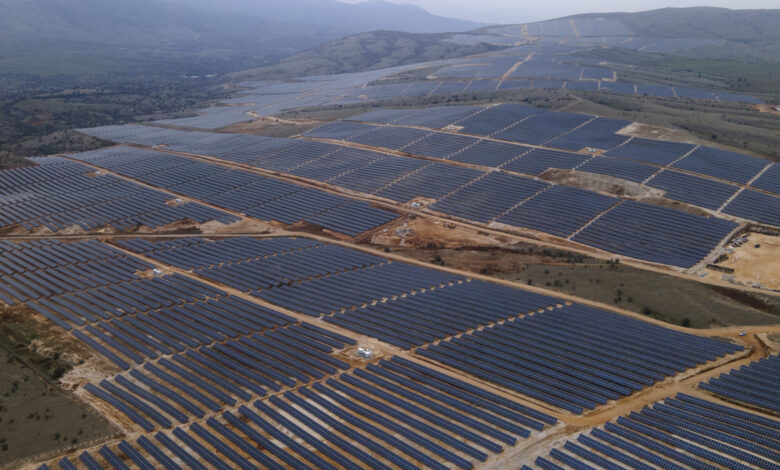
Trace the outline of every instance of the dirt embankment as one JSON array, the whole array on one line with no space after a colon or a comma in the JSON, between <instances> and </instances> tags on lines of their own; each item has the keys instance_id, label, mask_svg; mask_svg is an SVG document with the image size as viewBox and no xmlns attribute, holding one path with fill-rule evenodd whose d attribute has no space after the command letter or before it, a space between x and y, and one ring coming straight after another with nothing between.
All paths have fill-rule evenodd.
<instances>
[{"instance_id":1,"label":"dirt embankment","mask_svg":"<svg viewBox=\"0 0 780 470\"><path fill-rule=\"evenodd\" d=\"M472 247L506 247L512 245L511 238L477 230L471 227L464 226L455 222L446 222L424 218L410 218L400 219L381 230L374 233L368 241L372 245L415 248L449 248Z\"/></svg>"}]
</instances>

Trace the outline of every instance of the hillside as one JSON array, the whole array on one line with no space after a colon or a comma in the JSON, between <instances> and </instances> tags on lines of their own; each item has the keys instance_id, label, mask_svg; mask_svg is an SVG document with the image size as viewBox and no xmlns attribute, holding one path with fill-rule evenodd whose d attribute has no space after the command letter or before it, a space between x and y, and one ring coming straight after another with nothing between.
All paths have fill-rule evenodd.
<instances>
[{"instance_id":1,"label":"hillside","mask_svg":"<svg viewBox=\"0 0 780 470\"><path fill-rule=\"evenodd\" d=\"M298 0L283 2L231 0L215 6L210 2L179 2L175 0L135 0L131 3L120 0L0 0L0 73L77 74L135 70L140 66L160 66L163 72L180 73L217 73L271 63L291 54L350 34L377 29L395 29L416 32L431 32L473 29L477 24L430 15L422 9L382 2L354 5L331 1ZM175 63L186 58L184 65Z\"/></svg>"},{"instance_id":2,"label":"hillside","mask_svg":"<svg viewBox=\"0 0 780 470\"><path fill-rule=\"evenodd\" d=\"M630 14L613 14L623 21L626 26L637 34L652 36L699 38L713 38L746 43L780 41L780 30L776 27L780 19L780 10L733 10L721 8L702 8L669 8Z\"/></svg>"},{"instance_id":3,"label":"hillside","mask_svg":"<svg viewBox=\"0 0 780 470\"><path fill-rule=\"evenodd\" d=\"M709 7L691 7L687 8L665 8L634 13L598 13L574 15L521 25L510 25L490 26L471 31L472 34L499 34L522 37L525 30L530 37L644 36L649 37L714 39L748 43L759 42L770 42L780 40L780 31L777 27L780 16L780 9L766 10L737 10Z\"/></svg>"},{"instance_id":4,"label":"hillside","mask_svg":"<svg viewBox=\"0 0 780 470\"><path fill-rule=\"evenodd\" d=\"M464 56L493 50L497 47L484 44L470 46L457 44L445 41L446 35L413 34L394 31L375 31L350 36L298 53L286 58L276 65L248 70L232 74L229 78L237 80L258 79L280 79L316 75L334 74L376 69Z\"/></svg>"}]
</instances>

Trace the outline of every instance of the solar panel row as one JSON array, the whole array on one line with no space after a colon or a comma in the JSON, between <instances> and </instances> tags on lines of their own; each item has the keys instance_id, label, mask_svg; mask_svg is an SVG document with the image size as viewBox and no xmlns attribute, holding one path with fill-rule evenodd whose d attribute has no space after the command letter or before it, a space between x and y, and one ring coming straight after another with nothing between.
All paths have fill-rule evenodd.
<instances>
[{"instance_id":1,"label":"solar panel row","mask_svg":"<svg viewBox=\"0 0 780 470\"><path fill-rule=\"evenodd\" d=\"M780 412L780 399L776 393L777 387L780 383L780 354L775 354L714 378L699 385L700 388L739 403L745 403L776 412Z\"/></svg>"},{"instance_id":2,"label":"solar panel row","mask_svg":"<svg viewBox=\"0 0 780 470\"><path fill-rule=\"evenodd\" d=\"M542 295L476 280L451 285L367 305L328 316L323 320L406 349L455 335L478 327L557 305L561 300Z\"/></svg>"},{"instance_id":3,"label":"solar panel row","mask_svg":"<svg viewBox=\"0 0 780 470\"><path fill-rule=\"evenodd\" d=\"M298 389L209 417L204 422L157 432L152 428L136 439L102 447L96 454L82 453L78 459L88 468L108 468L126 461L143 469L158 468L177 469L182 463L198 470L208 464L220 468L345 468L355 470L366 467L379 469L428 467L444 469L451 465L467 469L525 438L556 423L555 418L415 362L395 357L322 382ZM61 468L76 468L68 458L57 461ZM111 391L127 396L118 386L110 386ZM110 400L116 395L103 395Z\"/></svg>"},{"instance_id":4,"label":"solar panel row","mask_svg":"<svg viewBox=\"0 0 780 470\"><path fill-rule=\"evenodd\" d=\"M572 240L613 253L653 262L688 268L696 264L713 250L732 232L738 227L736 223L713 217L703 217L676 210L633 201L625 201L607 212L575 235Z\"/></svg>"},{"instance_id":5,"label":"solar panel row","mask_svg":"<svg viewBox=\"0 0 780 470\"><path fill-rule=\"evenodd\" d=\"M431 209L451 215L486 223L508 211L524 200L529 198L550 186L548 183L506 173L492 172L447 195L431 206Z\"/></svg>"},{"instance_id":6,"label":"solar panel row","mask_svg":"<svg viewBox=\"0 0 780 470\"><path fill-rule=\"evenodd\" d=\"M184 350L162 357L136 361L139 365L123 368L129 372L99 382L99 386L90 384L89 391L113 406L148 432L158 425L169 429L175 421L186 423L191 415L203 418L204 410L218 411L224 406L235 406L237 402L263 396L269 392L310 382L349 368L347 364L336 357L335 352L353 344L353 340L306 323L302 323L256 333L259 329L244 331L239 335L230 335L218 342Z\"/></svg>"},{"instance_id":7,"label":"solar panel row","mask_svg":"<svg viewBox=\"0 0 780 470\"><path fill-rule=\"evenodd\" d=\"M153 228L184 220L192 220L200 224L214 219L226 225L236 221L238 217L195 203L185 203L174 206L170 205L172 198L164 193L109 175L92 174L92 168L74 162L63 162L0 172L0 176L12 172L7 178L6 184L20 184L16 186L6 186L0 199L0 227L10 227L18 225L30 230L42 227L54 232L77 225L84 230L92 230L108 226L121 230L143 225ZM42 181L34 182L27 179L41 177ZM44 168L49 177L44 176L38 168Z\"/></svg>"},{"instance_id":8,"label":"solar panel row","mask_svg":"<svg viewBox=\"0 0 780 470\"><path fill-rule=\"evenodd\" d=\"M630 394L663 379L743 349L739 346L670 330L604 311L575 304L525 316L418 349L415 353L528 396L578 414Z\"/></svg>"},{"instance_id":9,"label":"solar panel row","mask_svg":"<svg viewBox=\"0 0 780 470\"><path fill-rule=\"evenodd\" d=\"M702 469L729 468L746 470L751 468L776 469L779 455L777 433L780 422L755 414L745 412L681 393L674 398L670 398L611 422L602 427L578 435L576 441L570 440L550 452L549 458L539 457L535 463L538 468L562 468L552 461L574 468L621 468L625 465L642 470L654 468L693 468Z\"/></svg>"},{"instance_id":10,"label":"solar panel row","mask_svg":"<svg viewBox=\"0 0 780 470\"><path fill-rule=\"evenodd\" d=\"M73 156L92 163L190 197L198 197L211 204L264 220L293 224L302 221L320 222L327 229L353 236L396 219L397 215L345 197L310 188L197 161L163 152L122 147L117 147ZM293 141L295 145L257 160L258 165L276 169L269 159L278 158L275 163L286 162L282 167L287 168L291 160L308 162L312 159L333 154L339 147L315 142L302 142ZM360 175L354 175L353 179L360 181ZM398 158L404 163L411 160ZM344 218L345 209L349 218Z\"/></svg>"}]
</instances>

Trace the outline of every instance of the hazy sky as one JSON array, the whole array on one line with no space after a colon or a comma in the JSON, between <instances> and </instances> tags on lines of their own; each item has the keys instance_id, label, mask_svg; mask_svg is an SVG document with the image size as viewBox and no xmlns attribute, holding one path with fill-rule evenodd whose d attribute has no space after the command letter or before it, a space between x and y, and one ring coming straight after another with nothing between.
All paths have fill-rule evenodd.
<instances>
[{"instance_id":1,"label":"hazy sky","mask_svg":"<svg viewBox=\"0 0 780 470\"><path fill-rule=\"evenodd\" d=\"M467 19L483 22L502 23L521 23L581 13L621 11L639 11L666 7L711 6L745 9L780 8L780 0L684 0L669 1L661 0L622 0L618 2L611 0L443 0L387 0L396 3L412 3L438 15ZM358 3L364 0L340 0L350 3Z\"/></svg>"}]
</instances>

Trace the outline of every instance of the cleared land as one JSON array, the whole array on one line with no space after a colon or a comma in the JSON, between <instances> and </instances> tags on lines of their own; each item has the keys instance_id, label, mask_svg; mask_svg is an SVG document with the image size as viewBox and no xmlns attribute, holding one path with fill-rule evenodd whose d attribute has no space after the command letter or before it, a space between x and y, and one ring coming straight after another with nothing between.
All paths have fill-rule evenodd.
<instances>
[{"instance_id":1,"label":"cleared land","mask_svg":"<svg viewBox=\"0 0 780 470\"><path fill-rule=\"evenodd\" d=\"M759 284L769 289L780 290L780 263L776 262L780 259L780 237L773 236L756 233L747 234L747 240L741 247L735 248L733 252L728 255L728 259L718 265L728 268L734 269L733 277L735 281L746 285Z\"/></svg>"}]
</instances>

